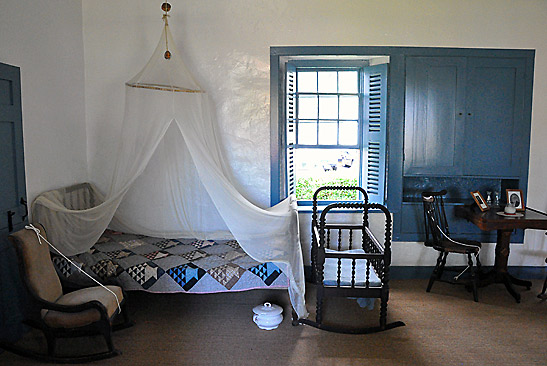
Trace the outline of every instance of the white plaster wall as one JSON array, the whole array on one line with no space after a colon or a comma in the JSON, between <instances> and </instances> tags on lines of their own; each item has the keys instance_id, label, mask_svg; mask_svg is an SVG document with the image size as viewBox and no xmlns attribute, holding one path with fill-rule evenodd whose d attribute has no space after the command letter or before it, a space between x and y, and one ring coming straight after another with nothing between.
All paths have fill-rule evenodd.
<instances>
[{"instance_id":1,"label":"white plaster wall","mask_svg":"<svg viewBox=\"0 0 547 366\"><path fill-rule=\"evenodd\" d=\"M0 5L0 62L21 67L23 129L27 190L27 196L30 203L39 192L87 180L86 133L84 110L84 64L82 30L82 10L80 1L62 0L34 1L30 0L1 0Z\"/></svg>"},{"instance_id":2,"label":"white plaster wall","mask_svg":"<svg viewBox=\"0 0 547 366\"><path fill-rule=\"evenodd\" d=\"M269 47L296 45L362 45L419 46L536 49L530 171L527 204L542 210L547 210L547 171L542 160L547 157L547 107L543 100L547 92L547 2L543 0L426 0L420 1L370 0L275 0L172 0L171 28L179 50L198 81L213 96L220 125L224 130L233 166L250 199L263 207L269 204ZM83 24L85 59L86 122L88 129L88 153L90 178L103 188L108 186L123 113L124 95L123 84L142 68L152 53L161 32L161 1L139 0L83 0ZM542 265L547 249L546 237L540 232L528 232L523 246L513 246L509 265ZM418 243L395 243L392 262L396 265L432 265L435 254ZM493 246L487 245L483 252L483 261L488 264L493 260ZM308 242L308 217L302 217L303 244ZM304 253L307 259L308 246L304 244Z\"/></svg>"}]
</instances>

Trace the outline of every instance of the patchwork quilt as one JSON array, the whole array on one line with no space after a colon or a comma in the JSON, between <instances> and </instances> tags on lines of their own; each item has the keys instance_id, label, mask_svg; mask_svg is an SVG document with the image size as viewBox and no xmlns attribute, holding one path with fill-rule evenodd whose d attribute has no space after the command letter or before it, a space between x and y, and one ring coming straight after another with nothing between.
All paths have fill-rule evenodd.
<instances>
[{"instance_id":1,"label":"patchwork quilt","mask_svg":"<svg viewBox=\"0 0 547 366\"><path fill-rule=\"evenodd\" d=\"M259 263L247 255L235 240L162 239L139 235L119 233L107 230L96 244L87 252L70 258L78 267L103 283L115 283L127 290L140 290L150 292L162 292L212 293L216 292L239 291L261 288L288 288L288 277L272 262ZM59 256L51 256L58 273L70 282L85 285L94 283L65 259Z\"/></svg>"}]
</instances>

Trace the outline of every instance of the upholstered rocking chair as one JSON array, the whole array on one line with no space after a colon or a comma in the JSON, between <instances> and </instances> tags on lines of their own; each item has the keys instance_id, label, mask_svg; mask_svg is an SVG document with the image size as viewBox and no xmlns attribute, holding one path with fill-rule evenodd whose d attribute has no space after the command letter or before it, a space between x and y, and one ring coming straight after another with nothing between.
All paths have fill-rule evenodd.
<instances>
[{"instance_id":1,"label":"upholstered rocking chair","mask_svg":"<svg viewBox=\"0 0 547 366\"><path fill-rule=\"evenodd\" d=\"M125 306L125 294L119 286L106 286L107 290L100 286L85 288L64 294L61 283L52 263L48 245L44 239L40 239L35 230L23 229L9 236L9 238L16 250L22 278L30 295L33 306L25 323L34 328L41 330L46 338L48 350L47 354L27 350L15 345L2 343L0 347L17 354L47 362L74 363L87 362L112 357L120 353L114 349L112 339L112 329L121 329L132 325ZM102 335L106 342L107 350L102 352L73 356L59 355L56 351L56 339L61 338L68 338L95 335ZM114 318L119 314L120 310L124 320L113 327ZM35 225L42 237L46 238L45 230L41 225Z\"/></svg>"}]
</instances>

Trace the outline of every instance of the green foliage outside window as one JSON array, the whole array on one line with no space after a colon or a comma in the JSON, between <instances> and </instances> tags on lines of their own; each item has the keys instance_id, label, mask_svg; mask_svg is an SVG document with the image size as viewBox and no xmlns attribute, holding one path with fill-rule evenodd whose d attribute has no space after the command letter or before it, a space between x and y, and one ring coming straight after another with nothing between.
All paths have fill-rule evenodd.
<instances>
[{"instance_id":1,"label":"green foliage outside window","mask_svg":"<svg viewBox=\"0 0 547 366\"><path fill-rule=\"evenodd\" d=\"M358 186L358 179L356 178L351 179L347 178L311 178L298 178L296 184L296 195L298 200L312 200L314 192L319 188L323 186ZM358 191L343 191L322 191L319 195L318 199L323 200L335 201L344 200L358 200Z\"/></svg>"}]
</instances>

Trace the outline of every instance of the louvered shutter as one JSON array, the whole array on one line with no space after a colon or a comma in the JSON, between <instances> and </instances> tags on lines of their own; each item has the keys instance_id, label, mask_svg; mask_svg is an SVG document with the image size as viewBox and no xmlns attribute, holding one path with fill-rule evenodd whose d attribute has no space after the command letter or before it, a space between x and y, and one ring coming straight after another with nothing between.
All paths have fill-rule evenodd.
<instances>
[{"instance_id":1,"label":"louvered shutter","mask_svg":"<svg viewBox=\"0 0 547 366\"><path fill-rule=\"evenodd\" d=\"M289 195L294 194L296 190L296 184L294 172L294 146L296 143L296 70L295 66L291 64L287 64L286 87L286 165L286 171L287 193Z\"/></svg>"},{"instance_id":2,"label":"louvered shutter","mask_svg":"<svg viewBox=\"0 0 547 366\"><path fill-rule=\"evenodd\" d=\"M365 110L364 131L365 144L364 154L365 164L363 174L363 184L368 194L370 202L377 203L384 203L385 191L386 143L387 118L387 80L388 64L382 64L364 68L364 83L365 97L364 106Z\"/></svg>"}]
</instances>

